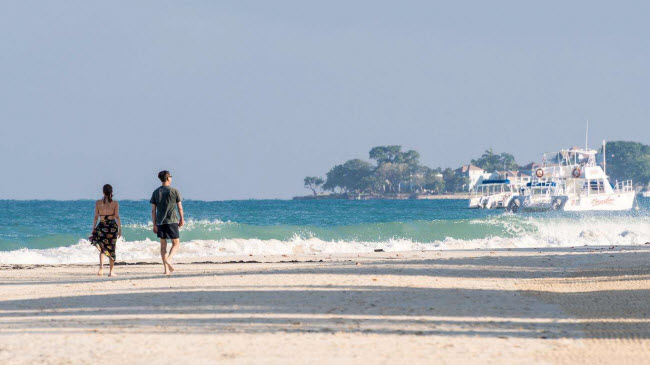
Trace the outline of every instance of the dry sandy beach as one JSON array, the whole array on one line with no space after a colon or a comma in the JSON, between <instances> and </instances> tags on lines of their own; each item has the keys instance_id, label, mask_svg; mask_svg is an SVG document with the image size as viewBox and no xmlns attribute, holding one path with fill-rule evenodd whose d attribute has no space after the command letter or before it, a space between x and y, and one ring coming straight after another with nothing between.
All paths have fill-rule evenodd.
<instances>
[{"instance_id":1,"label":"dry sandy beach","mask_svg":"<svg viewBox=\"0 0 650 365\"><path fill-rule=\"evenodd\" d=\"M213 258L201 263L180 262L173 277L161 276L162 266L145 263L117 266L119 278L95 277L95 265L1 266L0 273L0 364L112 363L116 364L301 363L469 363L649 363L650 359L650 245L633 247L580 247L554 250L438 251L315 256ZM231 260L260 261L245 263L225 263Z\"/></svg>"}]
</instances>

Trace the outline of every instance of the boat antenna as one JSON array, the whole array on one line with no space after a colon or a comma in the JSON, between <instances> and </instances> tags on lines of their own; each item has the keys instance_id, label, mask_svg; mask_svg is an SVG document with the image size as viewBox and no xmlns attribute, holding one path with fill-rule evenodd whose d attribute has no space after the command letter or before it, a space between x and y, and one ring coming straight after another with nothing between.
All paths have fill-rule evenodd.
<instances>
[{"instance_id":1,"label":"boat antenna","mask_svg":"<svg viewBox=\"0 0 650 365\"><path fill-rule=\"evenodd\" d=\"M585 150L588 150L588 138L589 126L589 122L587 118L586 124L586 128L585 143Z\"/></svg>"}]
</instances>

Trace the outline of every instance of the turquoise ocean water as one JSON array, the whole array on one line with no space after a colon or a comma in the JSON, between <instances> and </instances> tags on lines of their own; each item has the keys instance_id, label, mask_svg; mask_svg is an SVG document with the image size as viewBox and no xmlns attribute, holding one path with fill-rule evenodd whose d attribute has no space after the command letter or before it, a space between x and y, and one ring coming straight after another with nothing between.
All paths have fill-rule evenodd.
<instances>
[{"instance_id":1,"label":"turquoise ocean water","mask_svg":"<svg viewBox=\"0 0 650 365\"><path fill-rule=\"evenodd\" d=\"M274 254L356 252L370 252L375 249L396 250L500 248L531 247L562 247L592 245L639 245L650 241L650 199L639 198L639 209L628 212L576 214L557 212L512 215L499 210L469 210L466 200L343 201L339 200L305 201L259 200L210 202L191 200L184 201L187 224L181 231L183 246L180 256L193 257ZM71 263L96 261L96 250L85 240L91 230L94 201L6 201L0 201L0 264L23 263ZM118 261L154 258L158 256L156 238L151 229L149 202L143 201L120 201L124 238L118 242Z\"/></svg>"}]
</instances>

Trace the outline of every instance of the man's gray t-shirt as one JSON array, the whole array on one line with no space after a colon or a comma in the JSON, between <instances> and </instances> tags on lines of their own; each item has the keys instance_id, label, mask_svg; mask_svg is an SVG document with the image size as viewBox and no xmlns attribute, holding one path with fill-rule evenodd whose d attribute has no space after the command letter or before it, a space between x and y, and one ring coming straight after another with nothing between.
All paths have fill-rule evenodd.
<instances>
[{"instance_id":1,"label":"man's gray t-shirt","mask_svg":"<svg viewBox=\"0 0 650 365\"><path fill-rule=\"evenodd\" d=\"M154 191L150 200L150 203L156 205L156 225L180 223L178 211L177 204L183 200L178 190L170 186L161 186Z\"/></svg>"}]
</instances>

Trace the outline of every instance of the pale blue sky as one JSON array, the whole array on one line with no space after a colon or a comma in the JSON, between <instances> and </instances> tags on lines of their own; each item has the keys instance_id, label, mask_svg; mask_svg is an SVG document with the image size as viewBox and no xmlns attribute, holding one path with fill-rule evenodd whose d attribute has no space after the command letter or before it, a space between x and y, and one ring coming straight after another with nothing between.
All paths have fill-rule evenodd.
<instances>
[{"instance_id":1,"label":"pale blue sky","mask_svg":"<svg viewBox=\"0 0 650 365\"><path fill-rule=\"evenodd\" d=\"M520 163L538 160L542 152L583 143L585 120L589 118L592 145L605 138L650 142L650 6L648 2L549 1L534 2L330 1L325 2L293 1L4 1L0 2L0 108L2 168L0 198L74 199L99 197L102 183L113 183L118 198L146 198L157 185L156 174L162 167L172 171L174 182L188 199L284 198L309 192L301 186L304 175L323 175L333 165L354 157L367 158L367 151L374 145L395 144L420 151L424 165L454 167L480 155L485 148L512 152Z\"/></svg>"}]
</instances>

